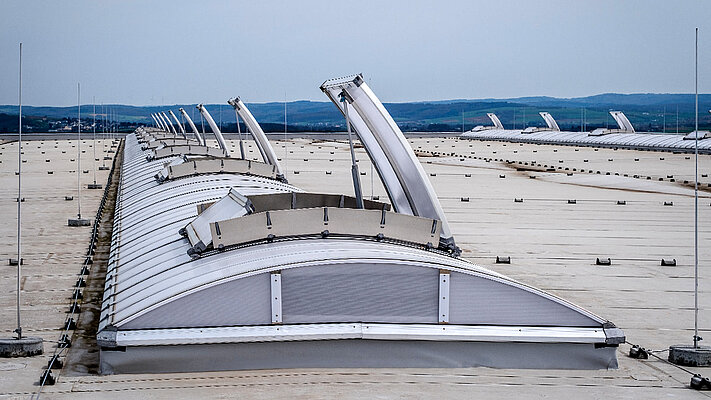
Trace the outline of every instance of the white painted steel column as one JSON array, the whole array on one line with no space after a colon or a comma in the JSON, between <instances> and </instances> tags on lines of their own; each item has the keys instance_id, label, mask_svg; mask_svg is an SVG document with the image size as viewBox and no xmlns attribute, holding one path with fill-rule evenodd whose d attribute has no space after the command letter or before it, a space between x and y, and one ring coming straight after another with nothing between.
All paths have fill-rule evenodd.
<instances>
[{"instance_id":1,"label":"white painted steel column","mask_svg":"<svg viewBox=\"0 0 711 400\"><path fill-rule=\"evenodd\" d=\"M80 83L77 84L78 94L78 130L77 153L77 180L78 202L78 219L81 219L81 186L80 182L81 166L81 120L80 91Z\"/></svg>"},{"instance_id":2,"label":"white painted steel column","mask_svg":"<svg viewBox=\"0 0 711 400\"><path fill-rule=\"evenodd\" d=\"M17 222L17 277L16 288L17 292L16 296L17 306L17 327L15 331L18 335L18 339L22 339L22 333L20 311L21 293L20 295L21 287L21 266L22 262L21 253L21 202L22 204L21 189L22 139L22 42L19 45L19 98L18 102L19 106L18 155L18 191Z\"/></svg>"}]
</instances>

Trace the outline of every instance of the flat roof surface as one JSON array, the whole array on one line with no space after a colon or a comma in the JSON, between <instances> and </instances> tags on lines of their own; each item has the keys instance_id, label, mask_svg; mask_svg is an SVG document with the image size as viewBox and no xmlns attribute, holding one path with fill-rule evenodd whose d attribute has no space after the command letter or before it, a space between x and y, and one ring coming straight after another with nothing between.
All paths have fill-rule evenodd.
<instances>
[{"instance_id":1,"label":"flat roof surface","mask_svg":"<svg viewBox=\"0 0 711 400\"><path fill-rule=\"evenodd\" d=\"M693 188L682 181L693 182L693 155L562 146L477 141L434 137L410 138L443 206L464 258L567 299L618 324L625 332L629 342L660 351L672 344L690 343L693 331ZM641 361L627 358L628 344L618 348L619 369L606 371L485 369L308 369L98 376L82 373L80 365L61 372L57 384L43 389L43 398L233 398L433 398L510 397L521 398L701 398L708 394L687 389L690 375L653 358ZM24 142L26 162L23 166L23 248L22 304L24 333L46 339L44 356L0 360L0 398L25 398L38 390L37 382L52 353L69 305L69 298L89 241L90 227L68 228L66 219L75 217L77 204L75 167L76 142L48 140ZM347 143L295 138L288 142L272 141L291 184L308 191L353 194ZM6 223L0 226L0 259L16 258L16 184L17 144L0 144L0 216ZM700 210L700 336L707 337L711 320L711 300L707 287L711 254L711 227L705 223L711 216L710 178L701 176ZM2 260L0 275L1 336L10 336L15 326L15 267ZM388 200L362 149L357 151L364 195ZM103 190L82 190L82 217L93 219ZM87 139L82 157L82 185L93 182L92 142ZM699 174L711 173L711 156L700 156ZM110 141L97 142L98 169ZM611 257L612 266L595 266L595 257ZM678 260L675 267L660 267L661 258ZM495 264L496 256L511 256L511 264ZM97 171L97 182L105 185L108 171ZM258 152L252 143L248 155L257 157ZM708 377L711 369L692 369ZM65 201L64 196L74 196L74 201Z\"/></svg>"}]
</instances>

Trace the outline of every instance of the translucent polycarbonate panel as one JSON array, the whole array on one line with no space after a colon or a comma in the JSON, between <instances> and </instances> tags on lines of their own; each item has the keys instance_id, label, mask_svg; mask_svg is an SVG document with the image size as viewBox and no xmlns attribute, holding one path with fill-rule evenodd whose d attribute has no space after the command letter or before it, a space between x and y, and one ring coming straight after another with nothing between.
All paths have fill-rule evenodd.
<instances>
[{"instance_id":1,"label":"translucent polycarbonate panel","mask_svg":"<svg viewBox=\"0 0 711 400\"><path fill-rule=\"evenodd\" d=\"M122 329L184 328L192 327L212 327L246 325L258 325L271 323L270 280L270 275L265 273L208 287L178 298L147 312L122 325Z\"/></svg>"},{"instance_id":2,"label":"translucent polycarbonate panel","mask_svg":"<svg viewBox=\"0 0 711 400\"><path fill-rule=\"evenodd\" d=\"M348 265L331 265L282 270L282 306L284 323L353 322L428 323L437 323L438 315L439 269L385 264L374 265L363 264L352 264Z\"/></svg>"},{"instance_id":3,"label":"translucent polycarbonate panel","mask_svg":"<svg viewBox=\"0 0 711 400\"><path fill-rule=\"evenodd\" d=\"M450 317L449 322L453 324L498 325L564 326L588 327L593 326L600 326L599 322L546 297L509 284L490 279L479 277L453 271L450 275L450 302L449 307Z\"/></svg>"}]
</instances>

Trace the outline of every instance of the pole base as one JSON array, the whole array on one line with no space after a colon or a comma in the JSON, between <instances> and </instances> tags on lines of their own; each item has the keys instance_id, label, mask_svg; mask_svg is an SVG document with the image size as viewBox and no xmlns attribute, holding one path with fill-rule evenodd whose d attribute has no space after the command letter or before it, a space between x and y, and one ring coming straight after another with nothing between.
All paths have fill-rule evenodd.
<instances>
[{"instance_id":1,"label":"pole base","mask_svg":"<svg viewBox=\"0 0 711 400\"><path fill-rule=\"evenodd\" d=\"M73 227L90 226L91 224L90 220L86 219L82 219L76 218L78 219L68 219L68 226Z\"/></svg>"},{"instance_id":2,"label":"pole base","mask_svg":"<svg viewBox=\"0 0 711 400\"><path fill-rule=\"evenodd\" d=\"M12 338L0 338L0 357L4 358L19 357L29 357L43 354L43 339L36 337L23 337L22 339Z\"/></svg>"},{"instance_id":3,"label":"pole base","mask_svg":"<svg viewBox=\"0 0 711 400\"><path fill-rule=\"evenodd\" d=\"M679 365L697 367L707 367L711 366L711 347L707 346L699 346L695 347L692 345L672 345L669 349L668 361L674 364Z\"/></svg>"}]
</instances>

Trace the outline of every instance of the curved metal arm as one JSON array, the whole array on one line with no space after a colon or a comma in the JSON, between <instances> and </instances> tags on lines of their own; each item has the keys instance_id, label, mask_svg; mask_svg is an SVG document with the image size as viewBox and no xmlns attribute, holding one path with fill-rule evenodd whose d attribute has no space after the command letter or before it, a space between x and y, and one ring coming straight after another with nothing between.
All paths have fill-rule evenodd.
<instances>
[{"instance_id":1,"label":"curved metal arm","mask_svg":"<svg viewBox=\"0 0 711 400\"><path fill-rule=\"evenodd\" d=\"M541 117L544 119L549 129L555 131L560 131L560 129L557 123L550 113L546 112L540 112Z\"/></svg>"},{"instance_id":2,"label":"curved metal arm","mask_svg":"<svg viewBox=\"0 0 711 400\"><path fill-rule=\"evenodd\" d=\"M154 112L153 114L151 114L152 117L156 123L158 128L162 130L165 130L165 127L164 127L162 122L157 116Z\"/></svg>"},{"instance_id":3,"label":"curved metal arm","mask_svg":"<svg viewBox=\"0 0 711 400\"><path fill-rule=\"evenodd\" d=\"M169 128L172 133L177 135L177 132L170 119L165 112L161 112L162 116L164 117L167 124Z\"/></svg>"},{"instance_id":4,"label":"curved metal arm","mask_svg":"<svg viewBox=\"0 0 711 400\"><path fill-rule=\"evenodd\" d=\"M629 120L622 111L610 111L610 113L617 123L620 130L629 133L635 133L634 127L632 125Z\"/></svg>"},{"instance_id":5,"label":"curved metal arm","mask_svg":"<svg viewBox=\"0 0 711 400\"><path fill-rule=\"evenodd\" d=\"M172 110L169 110L169 112L172 117L173 118L180 129L182 135L186 140L187 138L186 133L184 128Z\"/></svg>"},{"instance_id":6,"label":"curved metal arm","mask_svg":"<svg viewBox=\"0 0 711 400\"><path fill-rule=\"evenodd\" d=\"M155 116L156 115L151 114L151 118L153 118L153 122L156 126L156 127L160 128L160 125L158 125L158 121Z\"/></svg>"},{"instance_id":7,"label":"curved metal arm","mask_svg":"<svg viewBox=\"0 0 711 400\"><path fill-rule=\"evenodd\" d=\"M397 212L439 220L442 224L440 245L450 249L454 254L458 252L441 205L423 168L403 134L391 116L360 75L328 81L321 85L321 89L345 116L345 107L348 107L348 115L352 126L359 137L378 172ZM340 95L346 98L345 102L339 102Z\"/></svg>"},{"instance_id":8,"label":"curved metal arm","mask_svg":"<svg viewBox=\"0 0 711 400\"><path fill-rule=\"evenodd\" d=\"M487 115L490 119L494 125L495 129L501 129L503 130L504 128L500 120L496 114L492 113L487 113Z\"/></svg>"},{"instance_id":9,"label":"curved metal arm","mask_svg":"<svg viewBox=\"0 0 711 400\"><path fill-rule=\"evenodd\" d=\"M198 141L201 145L205 146L206 144L204 140L190 117L183 108L179 108L179 110L185 119L186 119L190 126L192 130L194 135Z\"/></svg>"},{"instance_id":10,"label":"curved metal arm","mask_svg":"<svg viewBox=\"0 0 711 400\"><path fill-rule=\"evenodd\" d=\"M229 156L229 151L227 147L221 132L214 120L206 109L201 103L197 107L201 114L207 121L211 128L217 140L218 144L225 153L228 158Z\"/></svg>"},{"instance_id":11,"label":"curved metal arm","mask_svg":"<svg viewBox=\"0 0 711 400\"><path fill-rule=\"evenodd\" d=\"M163 130L168 133L172 133L171 132L166 122L164 117L162 116L160 112L158 113L156 113L156 115L161 122L163 127Z\"/></svg>"},{"instance_id":12,"label":"curved metal arm","mask_svg":"<svg viewBox=\"0 0 711 400\"><path fill-rule=\"evenodd\" d=\"M283 172L278 161L278 159L269 141L261 127L252 114L242 101L238 97L228 100L228 102L235 110L238 120L240 116L244 121L252 136L263 158L264 162L275 166L277 170L277 176L283 177Z\"/></svg>"}]
</instances>

